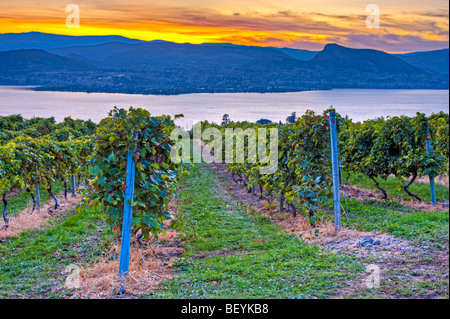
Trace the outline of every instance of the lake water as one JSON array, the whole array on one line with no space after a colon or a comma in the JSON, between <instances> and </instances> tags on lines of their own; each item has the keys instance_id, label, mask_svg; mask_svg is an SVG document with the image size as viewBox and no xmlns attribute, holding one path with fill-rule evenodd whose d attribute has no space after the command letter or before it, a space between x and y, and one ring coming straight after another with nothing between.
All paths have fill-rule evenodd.
<instances>
[{"instance_id":1,"label":"lake water","mask_svg":"<svg viewBox=\"0 0 450 319\"><path fill-rule=\"evenodd\" d=\"M263 118L275 121L285 121L286 117L295 111L299 116L309 109L320 112L333 105L340 114L358 121L382 116L413 115L417 112L422 112L428 115L434 112L444 111L449 112L449 90L377 90L355 89L340 89L325 91L311 91L294 93L246 94L195 94L171 96L136 95L101 93L43 92L34 91L23 87L0 86L0 116L15 114L20 114L27 119L34 116L45 117L54 116L58 122L68 116L85 120L90 119L96 122L107 116L109 110L116 106L123 108L133 107L141 107L150 111L152 115L173 115L181 113L185 115L184 119L177 120L177 124L183 127L189 127L198 120L206 120L220 123L223 114L228 113L233 121L249 120L256 121Z\"/></svg>"}]
</instances>

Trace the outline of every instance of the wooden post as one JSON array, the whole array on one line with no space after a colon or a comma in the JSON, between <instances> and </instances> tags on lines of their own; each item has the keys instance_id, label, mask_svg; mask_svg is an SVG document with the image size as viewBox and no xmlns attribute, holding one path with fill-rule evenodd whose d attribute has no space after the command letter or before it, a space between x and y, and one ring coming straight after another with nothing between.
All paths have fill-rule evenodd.
<instances>
[{"instance_id":1,"label":"wooden post","mask_svg":"<svg viewBox=\"0 0 450 319\"><path fill-rule=\"evenodd\" d=\"M132 158L134 152L128 151L127 163L126 184L125 195L124 212L122 228L121 250L120 255L119 273L119 277L121 281L121 285L120 292L122 295L124 288L125 280L128 275L129 269L130 247L131 236L132 220L132 214L133 208L132 206L134 194L135 172L136 166L136 162L134 162Z\"/></svg>"},{"instance_id":2,"label":"wooden post","mask_svg":"<svg viewBox=\"0 0 450 319\"><path fill-rule=\"evenodd\" d=\"M437 205L436 194L435 183L434 176L433 178L430 174L429 176L430 186L430 190L432 205L435 206ZM432 150L431 147L431 142L429 126L427 120L427 125L426 132L427 136L426 141L426 150L428 154L430 154Z\"/></svg>"},{"instance_id":3,"label":"wooden post","mask_svg":"<svg viewBox=\"0 0 450 319\"><path fill-rule=\"evenodd\" d=\"M39 183L36 182L35 185L35 197L36 205L38 208L39 209L41 208L40 197L40 190Z\"/></svg>"},{"instance_id":4,"label":"wooden post","mask_svg":"<svg viewBox=\"0 0 450 319\"><path fill-rule=\"evenodd\" d=\"M335 112L330 112L329 116L330 124L331 143L332 161L333 190L334 196L334 210L335 228L338 232L341 228L340 205L340 189L339 172L338 147L336 120L336 116Z\"/></svg>"}]
</instances>

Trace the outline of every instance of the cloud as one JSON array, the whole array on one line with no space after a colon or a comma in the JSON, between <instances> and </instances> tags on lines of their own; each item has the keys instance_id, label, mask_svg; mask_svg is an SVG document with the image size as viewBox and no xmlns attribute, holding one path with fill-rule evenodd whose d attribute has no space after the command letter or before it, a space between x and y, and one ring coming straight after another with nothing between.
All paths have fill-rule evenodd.
<instances>
[{"instance_id":1,"label":"cloud","mask_svg":"<svg viewBox=\"0 0 450 319\"><path fill-rule=\"evenodd\" d=\"M368 29L365 25L366 17L363 7L357 15L352 11L339 11L335 14L318 10L301 11L300 6L296 9L282 8L281 3L289 4L288 0L280 0L280 7L276 3L264 9L260 6L250 10L244 6L237 6L232 10L221 9L220 5L224 6L223 1L219 1L209 4L196 0L197 6L187 5L185 1L173 1L169 4L159 0L150 1L138 0L130 3L117 0L111 0L107 4L102 0L88 1L79 0L80 4L82 24L86 30L93 32L101 29L103 33L109 30L114 33L127 36L135 34L146 39L158 39L197 43L202 42L228 42L240 44L269 45L317 50L323 47L325 43L333 42L352 47L368 47L388 51L402 51L425 50L444 47L449 38L448 9L399 11L386 13L382 10L380 29ZM61 4L50 0L42 1L45 5L37 6L30 0L29 7L0 5L0 24L2 32L10 32L6 28L24 31L25 27L32 31L54 30L57 25L64 23L67 14ZM21 29L12 22L3 24L1 19L21 21Z\"/></svg>"},{"instance_id":2,"label":"cloud","mask_svg":"<svg viewBox=\"0 0 450 319\"><path fill-rule=\"evenodd\" d=\"M434 50L448 48L448 41L435 41L424 39L418 36L408 35L382 34L374 34L370 35L362 34L351 34L346 37L346 41L356 48L372 48L376 47L382 50L393 52L404 52L415 51L430 50Z\"/></svg>"}]
</instances>

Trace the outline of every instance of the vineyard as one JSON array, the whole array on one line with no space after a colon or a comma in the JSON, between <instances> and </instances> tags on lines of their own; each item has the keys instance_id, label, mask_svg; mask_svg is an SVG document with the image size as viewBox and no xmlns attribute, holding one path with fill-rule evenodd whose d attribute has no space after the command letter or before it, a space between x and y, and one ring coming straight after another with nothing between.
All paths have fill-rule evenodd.
<instances>
[{"instance_id":1,"label":"vineyard","mask_svg":"<svg viewBox=\"0 0 450 319\"><path fill-rule=\"evenodd\" d=\"M170 137L176 127L174 119L168 116L154 117L146 110L131 108L127 110L115 108L99 123L68 118L58 124L54 119L35 118L27 120L17 115L0 118L0 192L2 196L4 229L9 227L8 203L23 192L29 195L31 213L42 208L41 189L47 192L55 210L59 205L57 188L67 200L69 192L81 199L77 209L55 218L56 228L31 230L3 239L0 245L0 283L12 291L0 291L1 297L27 296L26 284L17 289L14 283L17 278L26 283L33 262L39 260L46 265L56 256L55 270L74 262L92 270L99 263L117 263L125 205L132 206L131 236L133 240L130 265L133 270L133 254L152 255L156 249L181 249L183 253L171 255L157 266L168 272L175 267L177 275L169 276L162 290L139 287L141 297L179 298L190 297L198 298L233 297L236 290L242 298L307 296L328 297L334 288L345 287L347 281L364 271L360 263L385 258L382 252L354 254L333 252L321 253L341 235L341 243L360 237L399 238L385 249L417 247L422 255L432 245L435 256L448 254L448 184L437 208L429 204L429 184L418 184L419 179L447 178L449 171L449 115L442 112L438 114L381 118L359 122L337 115L340 190L347 196L343 210L347 219L340 235L328 233L325 227L332 223L333 183L330 116L331 108L320 115L310 111L288 124L233 122L221 125L201 122L202 129L215 128L225 136L229 128L235 132L231 147L209 150L220 159L217 164L178 164L171 160L171 152L177 142ZM448 270L447 275L438 273L436 287L422 287L421 294L437 291L439 296L448 296ZM277 148L277 170L272 174L264 174L268 156ZM353 198L347 193L356 188L370 194L370 198ZM133 164L134 186L130 194L126 180L130 171L130 158ZM192 148L211 148L212 139L204 135L201 146L192 141ZM56 296L75 296L73 290L62 288L50 292ZM377 296L406 297L391 291L391 282ZM47 287L61 281L62 277L54 276L38 284ZM135 277L147 262L144 257L138 257ZM251 289L255 285L266 286L260 294ZM110 296L117 294L117 283L115 287L108 286ZM22 251L27 252L26 261L17 262ZM239 154L243 155L243 162L229 161ZM89 253L77 258L82 245ZM277 145L269 129L277 129ZM355 185L356 178L373 184ZM90 243L81 239L87 236L94 238ZM401 202L391 194L400 192ZM369 187L374 187L379 193L370 193ZM267 273L267 264L272 268L273 274ZM132 287L125 290L133 296ZM306 282L305 277L318 279ZM398 258L418 258L404 255Z\"/></svg>"},{"instance_id":2,"label":"vineyard","mask_svg":"<svg viewBox=\"0 0 450 319\"><path fill-rule=\"evenodd\" d=\"M62 123L56 124L54 119L33 118L32 120L25 120L20 116L0 117L0 192L4 206L3 217L6 227L8 223L7 212L7 201L6 196L15 189L23 189L29 193L33 202L33 212L39 202L39 195L36 191L43 187L55 201L55 208L59 206L52 190L54 183L65 183L65 194L67 198L67 183L71 177L81 176L87 167L85 159L92 151L92 143L90 136L95 132L96 124L90 121L73 120L67 117ZM73 182L72 190L77 186Z\"/></svg>"},{"instance_id":3,"label":"vineyard","mask_svg":"<svg viewBox=\"0 0 450 319\"><path fill-rule=\"evenodd\" d=\"M228 169L236 176L235 181L241 181L248 188L248 192L255 192L255 187L260 189L260 196L272 201L275 196L280 196L281 211L286 200L296 217L297 206L308 214L314 224L314 211L331 198L332 184L329 112L335 110L329 109L321 116L309 111L290 125L259 124L238 122L220 126L204 122L201 126L219 128L225 137L225 130L240 128L230 155L224 147L222 151L224 162L228 155L232 157L237 155L236 145L242 144L245 148L245 162L227 164ZM384 180L393 175L405 193L422 202L420 197L409 191L409 187L420 177L435 177L448 174L449 160L448 148L449 144L449 115L442 112L428 118L419 112L414 118L404 116L385 119L369 120L362 123L343 118L338 115L338 123L341 177L343 172L367 176L382 193L385 200L389 195L380 185L379 180ZM276 174L261 174L260 169L264 164L249 160L251 155L248 149L253 147L258 154L258 145L253 145L255 139L249 138L246 128L279 128L279 166ZM428 153L426 147L426 139L434 141L434 149ZM403 179L411 179L403 184Z\"/></svg>"}]
</instances>

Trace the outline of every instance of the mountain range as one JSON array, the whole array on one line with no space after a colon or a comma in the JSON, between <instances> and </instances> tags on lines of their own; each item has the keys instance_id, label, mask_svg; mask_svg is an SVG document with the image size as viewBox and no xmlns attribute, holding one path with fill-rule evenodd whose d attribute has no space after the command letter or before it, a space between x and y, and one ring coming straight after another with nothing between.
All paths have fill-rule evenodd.
<instances>
[{"instance_id":1,"label":"mountain range","mask_svg":"<svg viewBox=\"0 0 450 319\"><path fill-rule=\"evenodd\" d=\"M187 43L181 44L163 41L145 41L115 36L86 36L76 37L33 32L17 34L0 34L0 85L36 85L38 90L49 90L154 94L173 94L203 92L279 92L317 89L350 88L449 89L448 71L449 49L395 55L371 49L353 49L334 44L327 44L322 51L313 51L284 48L248 46L221 43L196 45Z\"/></svg>"}]
</instances>

